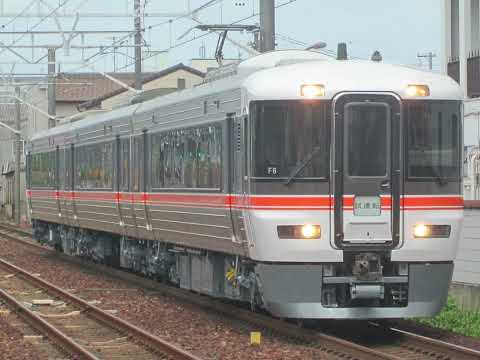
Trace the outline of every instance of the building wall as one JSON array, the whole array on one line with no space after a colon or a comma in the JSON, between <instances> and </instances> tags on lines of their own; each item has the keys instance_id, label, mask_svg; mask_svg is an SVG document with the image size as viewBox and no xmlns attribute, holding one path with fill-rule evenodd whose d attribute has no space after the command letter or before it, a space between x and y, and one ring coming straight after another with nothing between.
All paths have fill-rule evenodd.
<instances>
[{"instance_id":1,"label":"building wall","mask_svg":"<svg viewBox=\"0 0 480 360\"><path fill-rule=\"evenodd\" d=\"M39 132L48 129L48 117L40 112L25 105L22 105L21 113L22 115L22 139L27 139ZM0 128L0 168L14 170L14 143L13 134L8 130L4 128ZM10 175L0 175L0 205L1 215L9 217L12 213L14 188L13 187L13 173ZM22 96L28 103L33 105L47 114L48 103L47 98L47 90L41 86L21 86L22 92ZM25 186L26 182L25 171L25 157L22 153L21 174L20 173L21 186L21 215L24 222L27 218L25 196ZM75 103L57 103L57 116L69 116L78 112ZM0 113L0 121L5 122L10 126L15 127L15 117L14 107L13 105L8 108L8 112ZM24 79L25 82L31 83L33 79ZM41 81L38 78L33 81Z\"/></svg>"},{"instance_id":2,"label":"building wall","mask_svg":"<svg viewBox=\"0 0 480 360\"><path fill-rule=\"evenodd\" d=\"M219 67L219 65L216 59L205 59L202 58L198 59L192 59L189 66L200 71L204 73L206 73L211 70ZM224 59L223 61L223 65L227 65L236 62L240 61L242 59Z\"/></svg>"},{"instance_id":3,"label":"building wall","mask_svg":"<svg viewBox=\"0 0 480 360\"><path fill-rule=\"evenodd\" d=\"M177 88L178 83L178 79L185 79L185 87L190 88L202 82L203 78L199 76L184 70L179 70L160 78L144 84L144 90L149 90L163 88ZM107 99L102 102L101 109L112 109L117 107L123 105L127 104L133 95L131 91L125 91L125 92Z\"/></svg>"},{"instance_id":4,"label":"building wall","mask_svg":"<svg viewBox=\"0 0 480 360\"><path fill-rule=\"evenodd\" d=\"M57 102L57 116L65 118L65 121L67 121L67 118L80 112L77 109L77 105L80 103L64 102ZM59 120L60 124L62 121L60 118Z\"/></svg>"},{"instance_id":5,"label":"building wall","mask_svg":"<svg viewBox=\"0 0 480 360\"><path fill-rule=\"evenodd\" d=\"M480 208L473 209L465 209L464 228L464 235L460 242L455 263L455 269L453 279L454 282L474 284L480 285Z\"/></svg>"},{"instance_id":6,"label":"building wall","mask_svg":"<svg viewBox=\"0 0 480 360\"><path fill-rule=\"evenodd\" d=\"M476 99L465 100L464 107L464 112L465 116L464 121L464 140L465 146L478 146L480 139L480 99L476 100Z\"/></svg>"},{"instance_id":7,"label":"building wall","mask_svg":"<svg viewBox=\"0 0 480 360\"><path fill-rule=\"evenodd\" d=\"M48 126L47 118L39 114L25 105L21 105L21 135L22 139L28 139L31 135ZM0 128L0 169L4 169L4 171L12 171L15 165L14 161L15 157L14 150L14 134L5 128ZM7 175L0 175L0 185L1 189L0 206L1 215L9 217L13 215L14 195L15 191L14 184L14 172ZM43 105L44 91L35 86L21 86L22 92L22 97L31 104L43 109ZM27 219L25 196L25 157L22 153L21 162L21 172L20 177L21 187L21 216L24 223ZM3 108L0 114L0 121L7 123L10 126L15 127L15 106L10 104L7 108ZM31 83L33 79L24 79L25 82Z\"/></svg>"}]
</instances>

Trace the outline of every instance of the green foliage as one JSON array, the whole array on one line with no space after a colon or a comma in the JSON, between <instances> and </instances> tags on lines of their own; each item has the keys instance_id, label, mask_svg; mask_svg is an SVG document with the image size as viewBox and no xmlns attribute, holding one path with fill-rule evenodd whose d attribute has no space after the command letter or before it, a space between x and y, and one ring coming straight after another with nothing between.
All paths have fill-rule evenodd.
<instances>
[{"instance_id":1,"label":"green foliage","mask_svg":"<svg viewBox=\"0 0 480 360\"><path fill-rule=\"evenodd\" d=\"M431 326L458 333L463 335L475 337L480 337L480 312L462 311L458 306L453 298L449 298L447 304L439 315L433 318L420 319L419 322Z\"/></svg>"}]
</instances>

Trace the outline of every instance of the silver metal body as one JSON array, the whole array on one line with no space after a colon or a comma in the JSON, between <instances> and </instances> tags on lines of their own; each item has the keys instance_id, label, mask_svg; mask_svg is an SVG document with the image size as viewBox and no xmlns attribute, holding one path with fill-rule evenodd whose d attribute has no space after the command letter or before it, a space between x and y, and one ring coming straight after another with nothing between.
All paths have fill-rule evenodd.
<instances>
[{"instance_id":1,"label":"silver metal body","mask_svg":"<svg viewBox=\"0 0 480 360\"><path fill-rule=\"evenodd\" d=\"M277 316L295 318L389 318L433 315L440 310L446 299L458 240L462 232L463 200L455 183L439 186L435 181L414 183L385 176L356 178L344 176L337 181L338 174L349 169L347 142L341 145L350 135L337 127L350 124L348 109L369 101L388 113L387 137L386 146L393 152L385 168L403 178L403 142L395 140L405 137L399 125L405 115L404 103L411 100L403 87L410 83L427 83L432 91L428 101L460 101L459 87L447 78L384 64L325 60L318 53L289 51L264 54L239 64L235 75L180 92L62 126L35 136L28 146L29 156L51 152L62 177L66 168L79 173L75 163L76 148L110 142L114 150L112 184L110 189L87 188L79 190L76 182L48 188L31 186L27 192L31 214L39 239L45 238L45 229L53 230L52 241L67 253L93 257L154 276L165 276L182 287L216 296L248 301L264 307ZM252 138L255 103L305 101L298 89L306 80L326 86L325 102L330 110L331 125L330 168L328 179L320 181L293 182L286 187L281 180L257 179L251 172L256 156ZM190 129L204 129L207 134L221 134L221 165L219 187L154 187L152 140L157 134L189 134ZM277 230L278 225L320 224L322 230L320 239L280 239ZM415 239L411 229L419 222L451 225L449 238ZM381 215L355 216L356 196L373 197L380 193ZM363 259L381 262L383 270L369 271L365 276L349 268ZM122 141L128 142L128 184L123 188L120 168L126 159L119 155ZM142 156L138 158L136 149L142 149Z\"/></svg>"}]
</instances>

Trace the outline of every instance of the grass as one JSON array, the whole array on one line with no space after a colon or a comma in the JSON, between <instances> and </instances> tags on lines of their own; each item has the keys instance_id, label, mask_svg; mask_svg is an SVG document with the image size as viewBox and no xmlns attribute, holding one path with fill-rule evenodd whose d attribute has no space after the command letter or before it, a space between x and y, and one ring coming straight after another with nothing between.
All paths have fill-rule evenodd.
<instances>
[{"instance_id":1,"label":"grass","mask_svg":"<svg viewBox=\"0 0 480 360\"><path fill-rule=\"evenodd\" d=\"M464 311L459 308L454 299L450 297L446 305L439 315L433 318L424 319L420 319L419 322L434 327L473 337L480 337L480 312Z\"/></svg>"}]
</instances>

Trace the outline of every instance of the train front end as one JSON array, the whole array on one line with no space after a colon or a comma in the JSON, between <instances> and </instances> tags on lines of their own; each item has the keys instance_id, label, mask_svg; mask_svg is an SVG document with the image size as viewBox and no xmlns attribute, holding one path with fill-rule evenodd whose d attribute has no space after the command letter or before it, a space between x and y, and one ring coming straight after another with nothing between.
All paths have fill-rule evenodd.
<instances>
[{"instance_id":1,"label":"train front end","mask_svg":"<svg viewBox=\"0 0 480 360\"><path fill-rule=\"evenodd\" d=\"M249 114L248 190L243 196L249 210L244 212L250 256L256 262L255 271L263 304L274 315L287 318L321 318L352 319L433 316L445 305L453 270L453 262L462 230L463 200L461 189L462 119L462 94L455 82L447 77L389 65L351 61L321 61L292 64L258 72L246 80Z\"/></svg>"}]
</instances>

